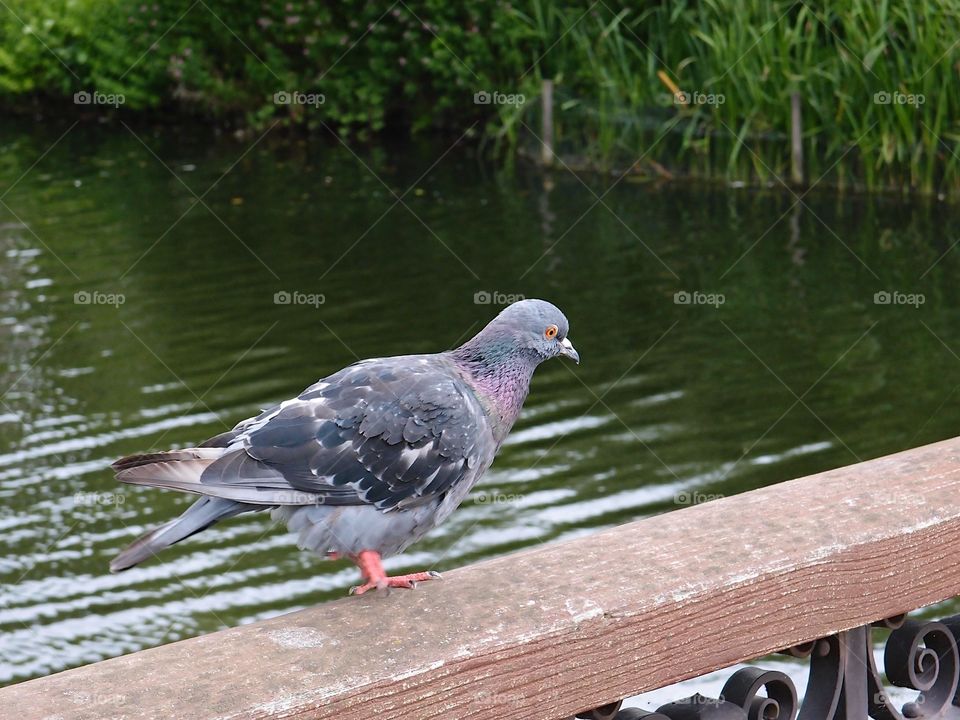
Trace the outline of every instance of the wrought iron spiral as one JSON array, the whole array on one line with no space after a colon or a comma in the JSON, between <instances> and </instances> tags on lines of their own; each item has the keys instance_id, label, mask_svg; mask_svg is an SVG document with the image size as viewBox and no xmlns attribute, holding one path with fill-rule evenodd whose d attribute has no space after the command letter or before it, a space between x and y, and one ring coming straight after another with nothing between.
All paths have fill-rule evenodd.
<instances>
[{"instance_id":1,"label":"wrought iron spiral","mask_svg":"<svg viewBox=\"0 0 960 720\"><path fill-rule=\"evenodd\" d=\"M854 720L868 716L876 720L960 720L960 614L937 622L912 621L902 614L878 622L792 647L782 652L797 658L809 658L810 672L802 704L792 680L782 672L753 667L739 669L727 681L718 699L697 694L662 706L654 712L631 708L620 709L621 701L578 715L589 720ZM874 659L871 632L872 626L892 630L884 649L884 668L887 679L893 686L915 690L918 696L898 710L886 692Z\"/></svg>"},{"instance_id":2,"label":"wrought iron spiral","mask_svg":"<svg viewBox=\"0 0 960 720\"><path fill-rule=\"evenodd\" d=\"M795 720L798 712L798 700L796 688L792 680L782 672L765 670L755 667L748 667L737 671L726 682L720 695L724 700L737 704L745 710L749 720ZM759 695L760 690L765 690L766 696Z\"/></svg>"},{"instance_id":3,"label":"wrought iron spiral","mask_svg":"<svg viewBox=\"0 0 960 720\"><path fill-rule=\"evenodd\" d=\"M885 646L884 665L888 680L895 686L918 690L916 700L907 703L898 711L883 688L871 654L869 658L869 671L868 684L869 700L868 713L875 720L902 720L906 718L930 718L939 717L954 704L960 673L960 655L955 637L946 624L939 622L922 623L915 621L906 621L902 626L892 632Z\"/></svg>"}]
</instances>

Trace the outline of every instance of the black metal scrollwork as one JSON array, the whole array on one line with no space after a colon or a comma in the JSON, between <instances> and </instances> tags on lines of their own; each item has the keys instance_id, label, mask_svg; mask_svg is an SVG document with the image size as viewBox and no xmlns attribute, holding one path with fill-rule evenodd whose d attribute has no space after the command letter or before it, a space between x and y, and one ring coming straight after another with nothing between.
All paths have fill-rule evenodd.
<instances>
[{"instance_id":1,"label":"black metal scrollwork","mask_svg":"<svg viewBox=\"0 0 960 720\"><path fill-rule=\"evenodd\" d=\"M810 670L803 702L799 702L796 688L791 678L782 672L754 667L741 668L727 680L718 699L697 694L662 706L654 712L633 708L621 708L622 700L576 716L588 720L865 720L868 716L874 720L960 720L960 614L937 622L909 621L905 614L783 650L783 654L809 659ZM891 630L884 649L884 670L890 685L917 691L917 696L897 710L885 688L873 656L872 630L874 626Z\"/></svg>"},{"instance_id":2,"label":"black metal scrollwork","mask_svg":"<svg viewBox=\"0 0 960 720\"><path fill-rule=\"evenodd\" d=\"M743 708L749 720L796 720L799 703L796 689L791 679L780 671L769 671L754 667L749 667L737 671L726 682L721 692L722 698ZM763 696L758 694L763 689L767 695Z\"/></svg>"},{"instance_id":3,"label":"black metal scrollwork","mask_svg":"<svg viewBox=\"0 0 960 720\"><path fill-rule=\"evenodd\" d=\"M951 708L960 715L956 707L956 696L960 666L957 639L945 623L906 621L900 628L893 630L885 646L884 659L885 672L890 683L896 686L917 690L919 694L915 700L905 704L901 711L897 711L879 682L879 674L870 655L868 681L870 707L869 715L876 720L902 720L906 718L932 718L944 716Z\"/></svg>"}]
</instances>

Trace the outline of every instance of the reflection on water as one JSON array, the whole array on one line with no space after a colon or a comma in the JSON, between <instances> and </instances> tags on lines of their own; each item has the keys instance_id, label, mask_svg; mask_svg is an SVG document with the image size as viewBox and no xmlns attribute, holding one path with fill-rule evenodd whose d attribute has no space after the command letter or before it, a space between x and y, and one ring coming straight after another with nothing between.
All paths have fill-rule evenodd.
<instances>
[{"instance_id":1,"label":"reflection on water","mask_svg":"<svg viewBox=\"0 0 960 720\"><path fill-rule=\"evenodd\" d=\"M578 180L560 172L546 188L541 178L503 175L458 148L417 181L447 147L426 147L398 152L356 149L363 162L341 147L269 137L252 148L208 136L206 130L93 129L80 126L31 168L64 129L8 127L0 163L0 382L0 683L16 681L340 597L356 579L355 568L302 555L267 516L242 516L192 538L156 561L116 577L106 573L108 560L137 534L183 510L191 498L158 490L116 486L106 466L120 454L195 444L359 357L435 350L457 345L499 309L479 301L516 293L553 300L569 315L582 366L551 362L539 370L524 414L489 475L451 520L387 566L394 570L451 567L879 455L957 434L960 337L956 283L958 216L940 206L811 194L797 207L789 195L620 183L599 204ZM923 295L923 305L874 302L880 292ZM309 304L277 304L277 292L316 296ZM614 178L584 178L601 195Z\"/></svg>"}]
</instances>

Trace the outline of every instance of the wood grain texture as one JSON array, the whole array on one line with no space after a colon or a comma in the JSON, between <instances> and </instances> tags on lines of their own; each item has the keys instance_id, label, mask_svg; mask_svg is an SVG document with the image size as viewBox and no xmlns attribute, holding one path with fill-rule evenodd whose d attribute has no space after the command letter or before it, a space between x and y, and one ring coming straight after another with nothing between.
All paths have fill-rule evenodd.
<instances>
[{"instance_id":1,"label":"wood grain texture","mask_svg":"<svg viewBox=\"0 0 960 720\"><path fill-rule=\"evenodd\" d=\"M1 689L0 709L16 718L336 718L340 720L442 718L481 720L508 717L557 718L835 632L933 603L960 594L960 438L673 512L569 541L532 549L446 573L444 581L425 584L414 591L348 598L261 622L167 645Z\"/></svg>"}]
</instances>

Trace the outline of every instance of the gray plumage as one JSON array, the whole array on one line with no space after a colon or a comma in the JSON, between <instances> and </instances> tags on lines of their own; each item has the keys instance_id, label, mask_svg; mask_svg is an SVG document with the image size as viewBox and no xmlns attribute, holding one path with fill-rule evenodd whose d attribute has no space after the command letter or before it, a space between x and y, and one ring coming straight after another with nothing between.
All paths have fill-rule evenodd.
<instances>
[{"instance_id":1,"label":"gray plumage","mask_svg":"<svg viewBox=\"0 0 960 720\"><path fill-rule=\"evenodd\" d=\"M299 536L299 547L318 553L353 557L368 549L385 557L399 553L449 516L489 467L522 407L533 371L542 360L559 355L580 359L567 339L567 320L556 307L543 301L529 299L509 306L478 335L452 352L363 360L317 382L295 398L268 409L195 448L126 457L114 463L118 481L195 493L203 496L181 516L144 535L111 562L111 571L122 571L226 517L267 508Z\"/></svg>"}]
</instances>

